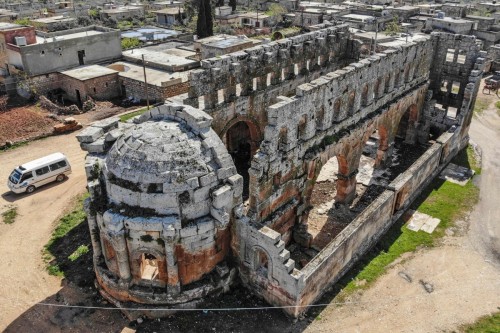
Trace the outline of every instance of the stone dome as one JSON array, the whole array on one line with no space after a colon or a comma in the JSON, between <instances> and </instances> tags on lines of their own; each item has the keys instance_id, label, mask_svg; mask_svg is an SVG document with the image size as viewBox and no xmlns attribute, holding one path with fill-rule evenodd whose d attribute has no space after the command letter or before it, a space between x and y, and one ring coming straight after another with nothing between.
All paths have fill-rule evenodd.
<instances>
[{"instance_id":1,"label":"stone dome","mask_svg":"<svg viewBox=\"0 0 500 333\"><path fill-rule=\"evenodd\" d=\"M219 167L212 157L212 150L204 144L202 139L189 130L185 124L169 120L149 120L139 124L135 124L122 135L110 149L105 162L108 172L119 178L136 183L178 183L191 178L204 176Z\"/></svg>"}]
</instances>

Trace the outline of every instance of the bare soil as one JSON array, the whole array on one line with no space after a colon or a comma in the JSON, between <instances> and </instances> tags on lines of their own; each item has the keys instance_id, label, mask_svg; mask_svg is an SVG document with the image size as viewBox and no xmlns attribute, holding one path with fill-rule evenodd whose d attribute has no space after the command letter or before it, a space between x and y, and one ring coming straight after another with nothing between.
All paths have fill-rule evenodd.
<instances>
[{"instance_id":1,"label":"bare soil","mask_svg":"<svg viewBox=\"0 0 500 333\"><path fill-rule=\"evenodd\" d=\"M53 126L61 122L71 115L62 115L58 116L52 113L51 111L39 106L35 103L29 103L19 98L10 98L8 108L4 112L0 111L0 147L2 147L8 142L15 143L34 140L39 138L53 135ZM87 125L95 121L107 118L129 111L134 110L141 107L136 105L125 107L120 106L118 102L96 101L96 107L91 111L77 115L72 115L75 119L84 125Z\"/></svg>"},{"instance_id":2,"label":"bare soil","mask_svg":"<svg viewBox=\"0 0 500 333\"><path fill-rule=\"evenodd\" d=\"M75 133L47 138L13 150L0 153L0 178L5 180L12 167L20 163L59 150L68 156L74 171L65 182L46 186L29 195L14 195L9 192L4 182L0 182L0 213L9 205L17 205L19 214L13 225L0 224L0 329L9 332L259 332L451 332L461 324L475 321L478 317L498 310L500 295L499 275L500 271L499 245L500 187L500 166L498 162L500 135L500 118L491 104L481 117L472 121L471 136L483 149L483 174L476 180L481 186L480 201L472 214L469 222L464 221L458 224L463 231L444 238L442 246L431 249L422 249L399 260L369 289L346 300L335 298L337 290L329 290L319 303L329 304L312 309L299 322L288 318L279 310L248 310L184 312L161 320L146 320L140 324L126 320L119 311L35 305L39 302L63 305L86 305L109 306L97 293L93 285L93 274L89 259L90 253L80 258L68 271L67 277L62 280L47 274L40 252L49 239L57 218L72 204L75 196L86 191L83 161L85 153L81 151L75 138ZM202 307L215 308L259 307L268 305L241 287L236 287L221 298L208 299ZM66 240L57 245L61 251L57 256L64 259L70 250L62 250L75 242L80 243L88 237L86 227L82 225L71 232ZM493 94L491 102L498 100Z\"/></svg>"},{"instance_id":3,"label":"bare soil","mask_svg":"<svg viewBox=\"0 0 500 333\"><path fill-rule=\"evenodd\" d=\"M59 123L59 121L48 117L50 113L46 110L33 105L22 107L17 107L0 113L0 147L4 146L7 141L15 142L26 141L45 136L51 135L54 125Z\"/></svg>"}]
</instances>

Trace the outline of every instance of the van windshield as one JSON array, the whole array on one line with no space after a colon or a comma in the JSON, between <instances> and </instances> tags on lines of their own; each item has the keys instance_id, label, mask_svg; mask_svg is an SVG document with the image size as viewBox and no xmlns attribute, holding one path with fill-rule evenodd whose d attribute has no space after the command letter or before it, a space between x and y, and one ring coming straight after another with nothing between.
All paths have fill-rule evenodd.
<instances>
[{"instance_id":1,"label":"van windshield","mask_svg":"<svg viewBox=\"0 0 500 333\"><path fill-rule=\"evenodd\" d=\"M18 184L19 180L21 176L21 173L19 172L20 171L14 170L9 177L9 179L12 183L17 184Z\"/></svg>"}]
</instances>

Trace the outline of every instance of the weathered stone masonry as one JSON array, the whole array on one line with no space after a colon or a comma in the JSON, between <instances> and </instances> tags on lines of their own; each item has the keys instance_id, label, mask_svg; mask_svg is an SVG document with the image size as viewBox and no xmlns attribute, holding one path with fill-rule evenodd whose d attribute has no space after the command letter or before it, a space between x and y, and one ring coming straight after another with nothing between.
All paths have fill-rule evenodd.
<instances>
[{"instance_id":1,"label":"weathered stone masonry","mask_svg":"<svg viewBox=\"0 0 500 333\"><path fill-rule=\"evenodd\" d=\"M79 137L83 149L89 152L86 168L91 196L87 208L94 251L94 264L101 292L112 301L185 306L210 293L227 290L235 272L224 263L230 258L236 259L239 275L246 286L273 305L296 306L284 309L289 315L298 316L355 263L401 215L415 197L467 142L467 134L484 64L483 55L476 46L474 37L438 33L359 60L359 43L349 37L348 30L342 25L203 61L203 67L192 74L187 105L180 105L170 101L125 124L109 121L89 127ZM297 268L286 247L292 242L306 248L312 244L307 224L312 191L322 166L332 157L337 158L339 167L335 202L347 206L356 197L357 175L363 147L375 131L379 138L374 167L384 167L391 163L392 150L397 136L409 144L425 144L428 148L407 171L400 174L346 227L301 269ZM248 184L238 175L228 150L234 150L228 131L243 122L250 125L248 135L252 153ZM458 91L442 84L442 80L459 82ZM248 204L242 205L243 186L248 186ZM455 115L447 114L449 107L457 108ZM145 286L158 288L154 293ZM156 275L148 274L154 267Z\"/></svg>"}]
</instances>

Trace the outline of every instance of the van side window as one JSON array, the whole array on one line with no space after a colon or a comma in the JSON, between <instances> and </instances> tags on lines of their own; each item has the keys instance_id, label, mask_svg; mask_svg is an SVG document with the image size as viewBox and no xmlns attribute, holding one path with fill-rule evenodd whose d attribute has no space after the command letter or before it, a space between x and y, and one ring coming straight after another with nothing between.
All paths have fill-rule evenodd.
<instances>
[{"instance_id":1,"label":"van side window","mask_svg":"<svg viewBox=\"0 0 500 333\"><path fill-rule=\"evenodd\" d=\"M35 170L35 172L37 176L41 176L49 172L49 167L47 166L44 167L37 170Z\"/></svg>"},{"instance_id":2,"label":"van side window","mask_svg":"<svg viewBox=\"0 0 500 333\"><path fill-rule=\"evenodd\" d=\"M62 160L64 161L55 162L57 163L52 164L49 166L51 171L53 171L67 166L67 165L66 161Z\"/></svg>"},{"instance_id":3,"label":"van side window","mask_svg":"<svg viewBox=\"0 0 500 333\"><path fill-rule=\"evenodd\" d=\"M24 174L23 174L20 180L20 182L22 182L33 177L32 172L28 172Z\"/></svg>"}]
</instances>

